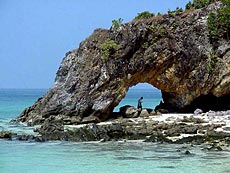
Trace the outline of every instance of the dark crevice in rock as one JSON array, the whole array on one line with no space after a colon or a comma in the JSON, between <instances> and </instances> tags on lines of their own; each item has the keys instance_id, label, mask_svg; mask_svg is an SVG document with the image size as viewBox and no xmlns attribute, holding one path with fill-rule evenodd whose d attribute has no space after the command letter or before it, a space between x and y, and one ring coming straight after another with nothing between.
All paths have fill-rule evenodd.
<instances>
[{"instance_id":1,"label":"dark crevice in rock","mask_svg":"<svg viewBox=\"0 0 230 173\"><path fill-rule=\"evenodd\" d=\"M166 111L167 112L172 112L191 113L195 111L198 108L204 111L204 112L208 112L209 110L218 111L225 111L230 109L230 95L226 95L219 97L217 97L212 94L207 94L209 95L204 95L200 96L195 99L188 105L184 107L179 107L179 102L177 106L177 101L178 100L174 101L174 105L170 104L167 105L167 102L165 103L162 102L159 106L156 107L156 110ZM164 93L163 94L163 99L168 100L168 98L166 99L166 97L173 97L172 96L173 93ZM171 95L169 96L168 94L169 94Z\"/></svg>"},{"instance_id":2,"label":"dark crevice in rock","mask_svg":"<svg viewBox=\"0 0 230 173\"><path fill-rule=\"evenodd\" d=\"M208 112L209 110L218 111L223 111L230 110L230 93L229 95L225 95L220 97L217 97L212 94L207 94L209 95L203 95L199 97L192 101L192 103L188 106L186 106L183 110L183 112L193 112L196 108L200 108L201 109L205 112Z\"/></svg>"}]
</instances>

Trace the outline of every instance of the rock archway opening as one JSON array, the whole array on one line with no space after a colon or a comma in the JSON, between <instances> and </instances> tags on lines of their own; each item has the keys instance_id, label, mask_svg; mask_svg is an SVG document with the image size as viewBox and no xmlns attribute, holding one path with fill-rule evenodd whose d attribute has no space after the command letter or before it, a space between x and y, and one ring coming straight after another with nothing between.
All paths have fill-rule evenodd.
<instances>
[{"instance_id":1,"label":"rock archway opening","mask_svg":"<svg viewBox=\"0 0 230 173\"><path fill-rule=\"evenodd\" d=\"M160 90L156 88L152 85L147 83L138 83L137 85L130 87L126 93L126 96L120 101L119 105L114 108L114 112L119 112L121 107L127 106L136 107L137 109L138 99L141 97L143 97L143 101L142 106L143 108L150 109L154 110L157 105L159 105L162 100L162 97L161 90Z\"/></svg>"}]
</instances>

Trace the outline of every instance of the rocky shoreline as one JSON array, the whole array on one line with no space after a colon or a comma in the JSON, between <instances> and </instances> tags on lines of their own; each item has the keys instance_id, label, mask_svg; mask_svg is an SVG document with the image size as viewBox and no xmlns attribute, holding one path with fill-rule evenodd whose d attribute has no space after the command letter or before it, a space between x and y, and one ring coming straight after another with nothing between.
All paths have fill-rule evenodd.
<instances>
[{"instance_id":1,"label":"rocky shoreline","mask_svg":"<svg viewBox=\"0 0 230 173\"><path fill-rule=\"evenodd\" d=\"M42 125L35 129L36 135L18 135L12 132L2 131L0 133L0 138L10 139L35 141L42 142L52 140L58 140L79 142L94 141L98 141L102 142L109 141L117 141L140 140L146 142L163 142L180 144L185 143L197 145L207 143L216 146L217 151L220 146L229 146L230 142L230 110L217 112L211 111L204 113L200 110L197 109L193 114L166 114L154 113L146 115L147 110L143 109L140 117L130 117L128 118L123 116L103 122L72 125L64 125L62 120L52 119L52 117L46 120Z\"/></svg>"}]
</instances>

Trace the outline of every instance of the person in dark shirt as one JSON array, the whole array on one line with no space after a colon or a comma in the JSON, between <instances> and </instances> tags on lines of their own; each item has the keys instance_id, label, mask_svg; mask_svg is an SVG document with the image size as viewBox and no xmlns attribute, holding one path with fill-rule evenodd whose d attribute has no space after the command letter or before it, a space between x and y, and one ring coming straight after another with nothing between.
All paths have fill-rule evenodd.
<instances>
[{"instance_id":1,"label":"person in dark shirt","mask_svg":"<svg viewBox=\"0 0 230 173\"><path fill-rule=\"evenodd\" d=\"M138 101L138 106L137 104L138 112L138 116L140 116L142 109L142 104L143 100L142 102L143 98L142 96Z\"/></svg>"}]
</instances>

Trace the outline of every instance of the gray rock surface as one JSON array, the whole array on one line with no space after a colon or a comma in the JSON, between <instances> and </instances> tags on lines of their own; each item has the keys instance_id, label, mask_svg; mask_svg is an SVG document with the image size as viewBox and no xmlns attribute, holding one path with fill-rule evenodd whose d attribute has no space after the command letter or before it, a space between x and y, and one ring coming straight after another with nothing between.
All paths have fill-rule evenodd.
<instances>
[{"instance_id":1,"label":"gray rock surface","mask_svg":"<svg viewBox=\"0 0 230 173\"><path fill-rule=\"evenodd\" d=\"M198 107L204 111L215 109L228 109L230 105L230 45L229 41L219 37L218 43L214 46L209 37L209 31L207 25L207 19L210 12L215 12L218 7L218 1L217 4L212 4L205 8L187 11L173 15L166 15L154 17L149 19L135 20L125 24L122 24L119 30L109 29L98 29L81 43L78 49L68 52L62 62L57 72L54 84L46 94L31 106L23 111L16 121L26 122L30 125L43 124L47 118L52 117L58 120L63 120L63 124L75 124L104 121L110 118L114 109L125 96L129 88L139 83L146 82L161 90L164 102L157 108L166 112L192 112ZM210 70L209 66L212 61L213 54L216 58L214 67ZM108 40L113 40L113 42L119 49L109 47ZM107 55L103 52L102 45L108 49ZM130 116L136 116L129 112Z\"/></svg>"}]
</instances>

